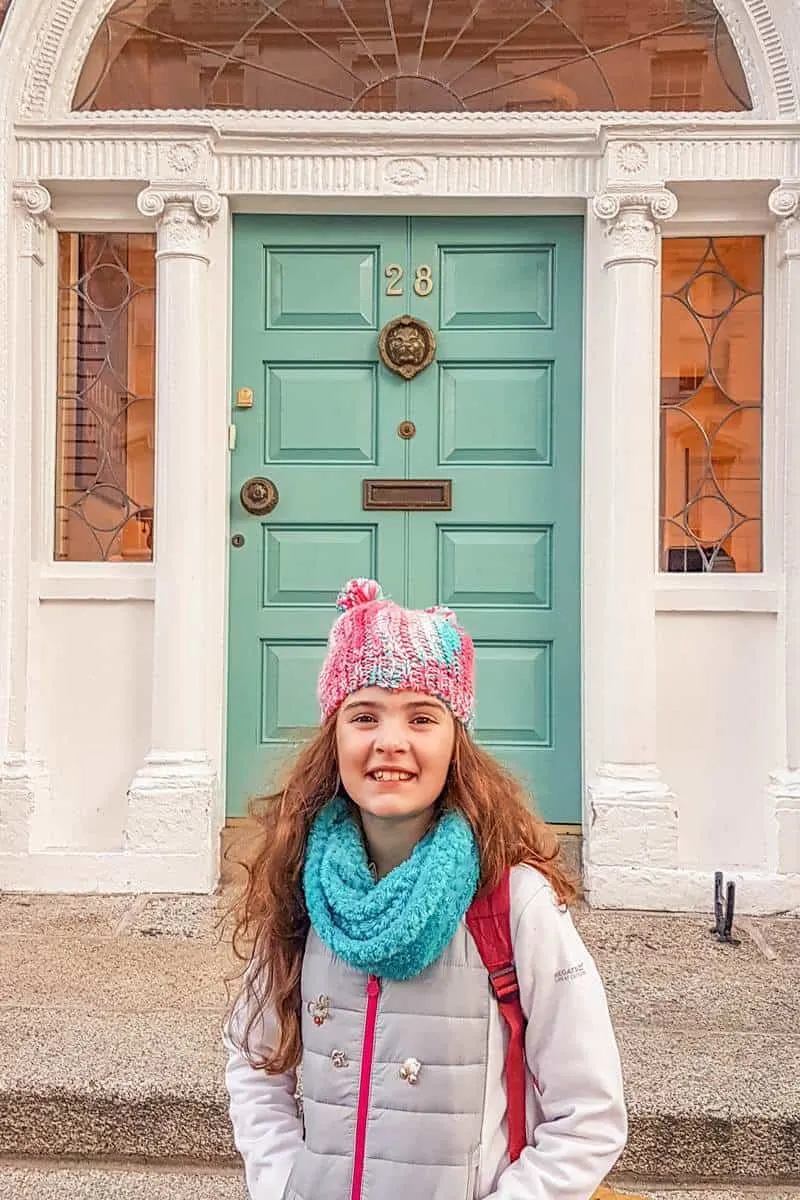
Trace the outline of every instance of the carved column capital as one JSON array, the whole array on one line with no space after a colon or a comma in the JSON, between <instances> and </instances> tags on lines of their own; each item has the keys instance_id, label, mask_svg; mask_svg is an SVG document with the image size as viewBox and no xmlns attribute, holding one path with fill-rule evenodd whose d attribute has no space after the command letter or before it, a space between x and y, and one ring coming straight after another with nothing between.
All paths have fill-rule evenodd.
<instances>
[{"instance_id":1,"label":"carved column capital","mask_svg":"<svg viewBox=\"0 0 800 1200\"><path fill-rule=\"evenodd\" d=\"M203 255L203 246L209 235L211 226L218 217L221 209L221 197L211 189L171 190L151 186L143 190L137 198L137 206L141 215L156 218L158 233L158 254Z\"/></svg>"},{"instance_id":2,"label":"carved column capital","mask_svg":"<svg viewBox=\"0 0 800 1200\"><path fill-rule=\"evenodd\" d=\"M36 181L18 181L13 186L13 198L14 202L28 211L31 215L38 216L45 214L51 208L51 196L49 191Z\"/></svg>"},{"instance_id":3,"label":"carved column capital","mask_svg":"<svg viewBox=\"0 0 800 1200\"><path fill-rule=\"evenodd\" d=\"M782 183L772 191L768 199L769 212L777 219L778 232L781 236L781 257L783 261L800 257L800 181L799 182Z\"/></svg>"},{"instance_id":4,"label":"carved column capital","mask_svg":"<svg viewBox=\"0 0 800 1200\"><path fill-rule=\"evenodd\" d=\"M771 213L780 219L790 219L795 217L800 206L800 183L782 183L771 192L768 199L768 206Z\"/></svg>"},{"instance_id":5,"label":"carved column capital","mask_svg":"<svg viewBox=\"0 0 800 1200\"><path fill-rule=\"evenodd\" d=\"M595 216L607 223L606 234L606 266L626 262L643 262L655 265L658 260L658 241L661 223L675 215L678 205L676 196L666 188L650 191L635 192L627 191L607 191L594 197L592 205Z\"/></svg>"},{"instance_id":6,"label":"carved column capital","mask_svg":"<svg viewBox=\"0 0 800 1200\"><path fill-rule=\"evenodd\" d=\"M12 197L15 204L22 212L22 241L20 253L23 258L33 258L42 263L44 254L43 239L46 224L46 215L50 210L52 201L50 192L38 182L28 180L15 183L12 190Z\"/></svg>"}]
</instances>

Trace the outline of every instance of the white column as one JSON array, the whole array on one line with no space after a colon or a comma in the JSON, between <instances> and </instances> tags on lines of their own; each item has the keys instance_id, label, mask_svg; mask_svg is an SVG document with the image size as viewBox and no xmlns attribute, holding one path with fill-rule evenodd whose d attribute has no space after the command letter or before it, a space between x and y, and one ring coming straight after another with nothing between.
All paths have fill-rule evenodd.
<instances>
[{"instance_id":1,"label":"white column","mask_svg":"<svg viewBox=\"0 0 800 1200\"><path fill-rule=\"evenodd\" d=\"M587 885L594 903L612 903L625 896L624 872L677 867L677 817L672 794L661 779L656 760L656 659L654 581L656 558L656 441L659 404L657 363L659 304L656 269L660 251L660 223L678 210L675 196L664 188L641 193L607 191L593 199L594 216L606 224L604 273L609 346L606 398L607 476L604 498L606 518L603 542L594 552L603 560L603 715L602 760L589 775L586 841Z\"/></svg>"},{"instance_id":2,"label":"white column","mask_svg":"<svg viewBox=\"0 0 800 1200\"><path fill-rule=\"evenodd\" d=\"M197 857L197 888L213 887L216 875L215 830L212 824L217 783L207 743L205 716L205 684L209 634L206 590L207 487L208 337L207 306L208 236L221 208L220 197L207 190L174 191L151 186L138 195L138 211L157 220L156 474L154 524L155 593L151 750L130 787L125 848L140 853ZM181 872L183 888L191 873Z\"/></svg>"},{"instance_id":3,"label":"white column","mask_svg":"<svg viewBox=\"0 0 800 1200\"><path fill-rule=\"evenodd\" d=\"M782 341L785 349L782 361L778 365L778 392L786 420L784 477L784 521L783 540L785 591L783 622L784 682L786 735L785 762L771 773L769 788L773 801L768 849L773 860L770 865L780 873L800 874L800 337L796 334L800 323L800 181L780 185L769 196L769 209L778 220L780 274L779 281L779 314L785 331Z\"/></svg>"},{"instance_id":4,"label":"white column","mask_svg":"<svg viewBox=\"0 0 800 1200\"><path fill-rule=\"evenodd\" d=\"M42 755L35 715L38 711L38 601L34 587L34 520L40 515L34 502L35 488L40 476L34 446L41 400L42 324L42 284L46 231L45 215L52 205L49 192L33 180L16 184L12 190L17 222L14 316L9 332L11 346L9 442L1 446L7 513L5 546L0 554L0 756L0 888L4 879L3 861L30 852L33 820L49 793L50 780Z\"/></svg>"}]
</instances>

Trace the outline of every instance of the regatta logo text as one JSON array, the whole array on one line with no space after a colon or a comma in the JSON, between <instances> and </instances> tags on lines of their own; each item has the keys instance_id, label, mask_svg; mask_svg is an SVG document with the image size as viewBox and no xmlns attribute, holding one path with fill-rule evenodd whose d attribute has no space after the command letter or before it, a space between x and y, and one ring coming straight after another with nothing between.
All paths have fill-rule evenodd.
<instances>
[{"instance_id":1,"label":"regatta logo text","mask_svg":"<svg viewBox=\"0 0 800 1200\"><path fill-rule=\"evenodd\" d=\"M559 969L554 976L556 982L568 982L586 975L586 971L583 961L572 966Z\"/></svg>"}]
</instances>

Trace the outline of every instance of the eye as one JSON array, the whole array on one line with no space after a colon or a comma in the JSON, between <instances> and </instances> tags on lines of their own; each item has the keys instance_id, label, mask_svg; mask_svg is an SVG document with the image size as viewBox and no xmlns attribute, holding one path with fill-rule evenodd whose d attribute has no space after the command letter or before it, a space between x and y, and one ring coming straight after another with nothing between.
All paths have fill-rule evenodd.
<instances>
[{"instance_id":1,"label":"eye","mask_svg":"<svg viewBox=\"0 0 800 1200\"><path fill-rule=\"evenodd\" d=\"M436 723L433 718L425 714L418 714L412 719L412 724L434 724Z\"/></svg>"},{"instance_id":2,"label":"eye","mask_svg":"<svg viewBox=\"0 0 800 1200\"><path fill-rule=\"evenodd\" d=\"M352 723L374 723L375 719L374 715L370 713L358 713L352 719Z\"/></svg>"}]
</instances>

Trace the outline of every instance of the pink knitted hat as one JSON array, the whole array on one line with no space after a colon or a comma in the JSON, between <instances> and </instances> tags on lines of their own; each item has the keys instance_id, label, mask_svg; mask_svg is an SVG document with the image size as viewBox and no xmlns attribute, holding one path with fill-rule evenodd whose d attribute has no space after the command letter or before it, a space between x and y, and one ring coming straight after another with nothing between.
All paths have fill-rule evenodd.
<instances>
[{"instance_id":1,"label":"pink knitted hat","mask_svg":"<svg viewBox=\"0 0 800 1200\"><path fill-rule=\"evenodd\" d=\"M454 612L444 607L416 610L406 609L385 598L378 582L366 579L352 579L340 592L336 605L340 613L330 632L327 655L319 677L318 692L323 723L336 710L347 696L362 688L376 686L392 690L409 690L432 695L444 702L465 725L471 724L474 708L474 647L471 638L458 624Z\"/></svg>"}]
</instances>

